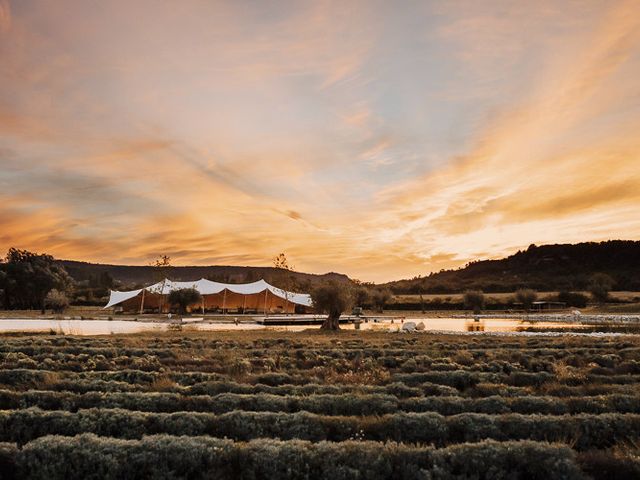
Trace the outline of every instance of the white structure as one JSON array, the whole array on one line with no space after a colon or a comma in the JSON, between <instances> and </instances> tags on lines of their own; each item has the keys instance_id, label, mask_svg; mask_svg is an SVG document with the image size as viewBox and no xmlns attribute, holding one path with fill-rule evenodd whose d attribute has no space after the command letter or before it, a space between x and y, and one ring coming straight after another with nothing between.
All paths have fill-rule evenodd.
<instances>
[{"instance_id":1,"label":"white structure","mask_svg":"<svg viewBox=\"0 0 640 480\"><path fill-rule=\"evenodd\" d=\"M306 294L290 292L275 287L263 280L245 284L228 284L202 279L195 281L182 282L165 280L142 289L127 291L111 291L109 301L104 308L108 308L121 304L131 305L136 297L140 297L140 311L144 311L145 298L157 307L162 308L163 300L171 291L192 288L198 291L203 297L201 308L203 312L207 305L214 305L223 309L242 307L243 311L247 306L258 310L258 302L261 309L267 310L267 303L272 304L274 299L284 300L284 311L290 306L299 305L305 307L312 307L311 295Z\"/></svg>"}]
</instances>

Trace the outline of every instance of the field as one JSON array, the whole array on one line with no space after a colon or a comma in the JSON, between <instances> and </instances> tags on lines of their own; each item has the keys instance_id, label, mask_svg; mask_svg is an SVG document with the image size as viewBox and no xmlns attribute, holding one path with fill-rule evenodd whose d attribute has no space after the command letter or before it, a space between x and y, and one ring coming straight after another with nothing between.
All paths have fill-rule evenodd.
<instances>
[{"instance_id":1,"label":"field","mask_svg":"<svg viewBox=\"0 0 640 480\"><path fill-rule=\"evenodd\" d=\"M461 479L640 478L640 338L632 336L516 336L404 334L345 332L329 335L313 331L298 333L274 332L179 332L123 336L87 337L15 334L0 338L0 478L114 478L344 478Z\"/></svg>"}]
</instances>

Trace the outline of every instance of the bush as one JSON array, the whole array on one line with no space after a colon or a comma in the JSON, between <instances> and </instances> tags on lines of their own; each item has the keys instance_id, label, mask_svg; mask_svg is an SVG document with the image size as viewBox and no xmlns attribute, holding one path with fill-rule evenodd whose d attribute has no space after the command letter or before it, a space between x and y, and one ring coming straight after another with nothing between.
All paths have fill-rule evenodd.
<instances>
[{"instance_id":1,"label":"bush","mask_svg":"<svg viewBox=\"0 0 640 480\"><path fill-rule=\"evenodd\" d=\"M474 311L474 313L480 313L484 309L485 303L485 297L482 291L476 290L468 290L464 292L463 297L465 308L470 309Z\"/></svg>"},{"instance_id":2,"label":"bush","mask_svg":"<svg viewBox=\"0 0 640 480\"><path fill-rule=\"evenodd\" d=\"M609 293L613 287L615 283L614 279L610 276L604 273L595 273L590 279L589 286L589 290L593 297L596 302L603 303L607 301L609 297Z\"/></svg>"},{"instance_id":3,"label":"bush","mask_svg":"<svg viewBox=\"0 0 640 480\"><path fill-rule=\"evenodd\" d=\"M460 445L439 449L431 447L372 442L312 443L301 441L256 440L246 443L203 437L150 436L135 442L83 435L74 438L46 437L30 443L16 453L19 476L36 480L56 478L75 479L98 479L186 478L251 479L274 478L284 479L357 478L377 479L400 478L407 480L428 478L441 479L505 479L509 478L532 479L561 478L567 480L585 479L577 464L575 455L568 447L534 442L483 442L473 445Z\"/></svg>"},{"instance_id":4,"label":"bush","mask_svg":"<svg viewBox=\"0 0 640 480\"><path fill-rule=\"evenodd\" d=\"M515 298L517 302L521 303L526 310L530 310L532 306L533 302L537 300L538 296L537 292L531 289L518 289L515 293Z\"/></svg>"},{"instance_id":5,"label":"bush","mask_svg":"<svg viewBox=\"0 0 640 480\"><path fill-rule=\"evenodd\" d=\"M55 289L51 289L47 294L44 301L45 307L50 309L57 313L62 313L69 305L69 301L65 293Z\"/></svg>"},{"instance_id":6,"label":"bush","mask_svg":"<svg viewBox=\"0 0 640 480\"><path fill-rule=\"evenodd\" d=\"M558 301L565 303L567 307L585 308L587 306L588 298L587 296L581 293L575 292L569 292L565 291L563 292L559 292L558 297Z\"/></svg>"}]
</instances>

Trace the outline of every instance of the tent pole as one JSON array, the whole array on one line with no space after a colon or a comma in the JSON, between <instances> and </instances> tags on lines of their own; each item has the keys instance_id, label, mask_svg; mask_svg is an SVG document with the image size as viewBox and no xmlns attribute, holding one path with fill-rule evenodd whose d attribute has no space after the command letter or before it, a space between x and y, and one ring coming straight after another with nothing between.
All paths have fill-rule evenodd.
<instances>
[{"instance_id":1,"label":"tent pole","mask_svg":"<svg viewBox=\"0 0 640 480\"><path fill-rule=\"evenodd\" d=\"M205 312L205 300L204 295L201 295L202 301L201 307L202 309L202 313L204 316Z\"/></svg>"},{"instance_id":2,"label":"tent pole","mask_svg":"<svg viewBox=\"0 0 640 480\"><path fill-rule=\"evenodd\" d=\"M143 314L144 310L145 291L145 289L142 289L142 296L140 308L140 314Z\"/></svg>"},{"instance_id":3,"label":"tent pole","mask_svg":"<svg viewBox=\"0 0 640 480\"><path fill-rule=\"evenodd\" d=\"M243 307L242 312L243 316L245 314L246 306L246 295L247 294L243 295Z\"/></svg>"},{"instance_id":4,"label":"tent pole","mask_svg":"<svg viewBox=\"0 0 640 480\"><path fill-rule=\"evenodd\" d=\"M225 312L226 304L226 290L227 292L226 288L223 293L223 304L222 309L223 311L223 315L226 315L226 310Z\"/></svg>"},{"instance_id":5,"label":"tent pole","mask_svg":"<svg viewBox=\"0 0 640 480\"><path fill-rule=\"evenodd\" d=\"M267 316L267 295L268 291L269 290L265 289L264 310L264 315Z\"/></svg>"}]
</instances>

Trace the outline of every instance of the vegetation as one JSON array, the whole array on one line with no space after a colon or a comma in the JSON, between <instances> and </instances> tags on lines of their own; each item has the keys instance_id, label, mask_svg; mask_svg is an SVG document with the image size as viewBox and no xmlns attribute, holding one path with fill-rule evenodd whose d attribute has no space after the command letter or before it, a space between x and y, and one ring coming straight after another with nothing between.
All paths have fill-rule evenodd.
<instances>
[{"instance_id":1,"label":"vegetation","mask_svg":"<svg viewBox=\"0 0 640 480\"><path fill-rule=\"evenodd\" d=\"M533 302L537 300L538 296L537 292L531 289L520 289L515 292L515 298L517 302L521 303L526 310L530 310L532 306Z\"/></svg>"},{"instance_id":2,"label":"vegetation","mask_svg":"<svg viewBox=\"0 0 640 480\"><path fill-rule=\"evenodd\" d=\"M63 292L69 290L72 285L72 281L63 267L50 255L33 253L28 251L11 248L8 252L4 263L0 263L0 286L4 309L41 309L44 314L46 296L53 288Z\"/></svg>"},{"instance_id":3,"label":"vegetation","mask_svg":"<svg viewBox=\"0 0 640 480\"><path fill-rule=\"evenodd\" d=\"M576 292L559 292L558 297L558 301L564 303L568 307L572 307L583 308L587 306L588 298L586 295Z\"/></svg>"},{"instance_id":4,"label":"vegetation","mask_svg":"<svg viewBox=\"0 0 640 480\"><path fill-rule=\"evenodd\" d=\"M637 447L640 436L640 340L636 337L596 337L408 335L344 331L337 337L311 332L184 332L86 338L42 335L6 335L0 343L0 477L5 478L211 478L317 478L362 475L372 478L633 478L640 472Z\"/></svg>"},{"instance_id":5,"label":"vegetation","mask_svg":"<svg viewBox=\"0 0 640 480\"><path fill-rule=\"evenodd\" d=\"M202 301L202 297L199 291L194 288L186 288L184 289L177 289L170 292L168 296L168 301L170 305L178 307L181 314L185 314L189 306L197 303Z\"/></svg>"},{"instance_id":6,"label":"vegetation","mask_svg":"<svg viewBox=\"0 0 640 480\"><path fill-rule=\"evenodd\" d=\"M378 312L383 312L385 305L392 299L392 294L390 290L386 288L378 288L373 291L371 296L373 305Z\"/></svg>"},{"instance_id":7,"label":"vegetation","mask_svg":"<svg viewBox=\"0 0 640 480\"><path fill-rule=\"evenodd\" d=\"M481 290L488 293L505 292L513 292L521 288L528 288L540 291L571 291L588 290L592 275L599 272L607 274L614 280L613 289L620 291L640 291L640 278L637 273L640 269L640 241L609 241L599 243L593 242L540 246L532 245L527 249L503 259L471 262L464 267L456 270L444 270L427 275L385 284L396 294L435 294L460 293L466 290Z\"/></svg>"},{"instance_id":8,"label":"vegetation","mask_svg":"<svg viewBox=\"0 0 640 480\"><path fill-rule=\"evenodd\" d=\"M56 313L62 313L69 305L69 301L65 293L55 289L51 289L47 294L45 298L45 307L49 308Z\"/></svg>"},{"instance_id":9,"label":"vegetation","mask_svg":"<svg viewBox=\"0 0 640 480\"><path fill-rule=\"evenodd\" d=\"M594 300L599 303L603 303L607 301L609 297L609 294L615 283L612 277L604 273L596 273L591 277L589 285L589 290L592 295Z\"/></svg>"},{"instance_id":10,"label":"vegetation","mask_svg":"<svg viewBox=\"0 0 640 480\"><path fill-rule=\"evenodd\" d=\"M327 314L327 317L320 329L327 330L339 330L339 319L342 313L350 308L353 304L353 296L351 290L342 285L332 282L316 288L311 292L311 296L315 310L319 313Z\"/></svg>"},{"instance_id":11,"label":"vegetation","mask_svg":"<svg viewBox=\"0 0 640 480\"><path fill-rule=\"evenodd\" d=\"M474 313L480 313L484 309L485 303L485 299L484 295L482 291L474 290L469 290L464 293L464 304L465 308L473 310Z\"/></svg>"}]
</instances>

